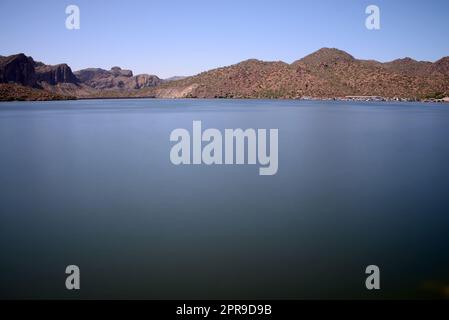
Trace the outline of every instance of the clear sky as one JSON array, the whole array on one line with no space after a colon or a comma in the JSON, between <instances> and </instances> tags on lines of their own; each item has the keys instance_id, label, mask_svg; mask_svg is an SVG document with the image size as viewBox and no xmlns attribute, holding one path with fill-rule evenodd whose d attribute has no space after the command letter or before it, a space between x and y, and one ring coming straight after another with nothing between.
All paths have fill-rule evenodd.
<instances>
[{"instance_id":1,"label":"clear sky","mask_svg":"<svg viewBox=\"0 0 449 320\"><path fill-rule=\"evenodd\" d=\"M229 0L225 1L209 0L69 0L0 0L0 56L22 52L48 64L67 63L75 70L90 67L109 68L116 65L140 73L152 73L164 78L176 75L191 75L213 68L231 64L250 58L265 60L281 60L290 63L322 47L335 47L346 51L358 58L386 61L408 56L420 60L434 61L449 54L449 0L303 0ZM365 9L370 3L380 7L381 29L375 31L365 28ZM80 30L68 30L65 26L66 15L65 8L71 4L79 5L81 16Z\"/></svg>"}]
</instances>

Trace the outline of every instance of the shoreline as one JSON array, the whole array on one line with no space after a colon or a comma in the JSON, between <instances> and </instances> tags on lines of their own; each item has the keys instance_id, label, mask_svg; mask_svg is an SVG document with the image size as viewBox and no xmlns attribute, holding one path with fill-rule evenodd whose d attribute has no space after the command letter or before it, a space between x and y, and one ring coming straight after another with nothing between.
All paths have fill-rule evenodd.
<instances>
[{"instance_id":1,"label":"shoreline","mask_svg":"<svg viewBox=\"0 0 449 320\"><path fill-rule=\"evenodd\" d=\"M428 99L400 98L375 97L373 96L360 96L334 97L330 98L324 97L319 98L317 97L291 98L229 98L215 97L211 98L195 97L171 98L162 98L151 96L146 97L142 96L137 97L133 96L127 97L123 96L121 97L72 97L65 99L64 98L58 99L22 99L0 100L0 103L17 102L28 102L71 101L94 100L136 100L143 99L166 100L242 100L281 101L319 101L323 102L330 101L353 102L386 102L423 103L427 103L444 104L449 103L449 98L441 99Z\"/></svg>"}]
</instances>

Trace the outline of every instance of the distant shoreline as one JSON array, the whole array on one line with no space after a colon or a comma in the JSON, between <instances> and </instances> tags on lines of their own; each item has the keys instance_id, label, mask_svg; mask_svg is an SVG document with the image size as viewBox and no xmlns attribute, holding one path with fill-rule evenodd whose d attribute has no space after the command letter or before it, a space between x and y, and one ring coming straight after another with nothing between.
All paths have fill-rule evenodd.
<instances>
[{"instance_id":1,"label":"distant shoreline","mask_svg":"<svg viewBox=\"0 0 449 320\"><path fill-rule=\"evenodd\" d=\"M136 97L132 96L128 97L76 97L65 99L26 99L4 100L0 100L0 103L17 102L28 102L71 101L94 100L137 100L146 99L170 101L171 100L176 101L181 100L250 100L273 101L318 101L323 102L330 101L353 102L371 102L388 103L392 102L415 103L429 103L444 104L449 103L449 99L421 99L423 100L416 99L394 98L370 98L370 96L364 97L361 96L357 98L338 97L330 98L317 98L313 97L290 99L292 98L208 98L196 97L174 98L164 98L151 96L147 97L140 96Z\"/></svg>"}]
</instances>

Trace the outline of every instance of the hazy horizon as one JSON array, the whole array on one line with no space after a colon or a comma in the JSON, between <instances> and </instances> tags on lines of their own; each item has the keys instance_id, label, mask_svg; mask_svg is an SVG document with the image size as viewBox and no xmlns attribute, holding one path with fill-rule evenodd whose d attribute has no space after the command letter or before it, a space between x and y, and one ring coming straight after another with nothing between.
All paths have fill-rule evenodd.
<instances>
[{"instance_id":1,"label":"hazy horizon","mask_svg":"<svg viewBox=\"0 0 449 320\"><path fill-rule=\"evenodd\" d=\"M337 48L347 52L356 58L384 62L406 57L422 61L435 61L449 54L449 43L443 41L449 29L449 21L444 17L449 8L449 1L438 0L421 3L417 1L355 1L348 3L342 0L334 1L247 1L243 3L232 0L225 3L212 3L204 1L132 1L126 6L117 1L104 2L72 1L55 1L40 2L3 0L0 4L0 10L6 14L0 22L0 35L2 39L1 55L23 53L47 64L67 63L74 71L87 68L98 68L109 69L114 66L132 70L134 74L149 73L163 78L194 75L214 68L226 66L250 59L291 63L323 47ZM71 4L79 5L81 13L81 30L69 30L65 28L65 8ZM381 30L368 30L364 25L366 17L365 9L370 3L380 7Z\"/></svg>"}]
</instances>

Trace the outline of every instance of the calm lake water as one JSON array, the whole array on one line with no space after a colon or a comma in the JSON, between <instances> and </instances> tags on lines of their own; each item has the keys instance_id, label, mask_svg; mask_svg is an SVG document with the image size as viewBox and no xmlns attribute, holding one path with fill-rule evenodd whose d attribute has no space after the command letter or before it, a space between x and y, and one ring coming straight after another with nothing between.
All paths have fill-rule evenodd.
<instances>
[{"instance_id":1,"label":"calm lake water","mask_svg":"<svg viewBox=\"0 0 449 320\"><path fill-rule=\"evenodd\" d=\"M449 284L449 105L416 104L240 100L103 100L0 103L0 298L389 298L437 297ZM279 172L273 176L259 176L258 165L222 166L174 166L170 161L170 132L176 128L192 129L192 120L201 120L204 128L279 128ZM381 290L373 292L365 289L365 267L371 264L379 265L381 272ZM72 263L81 268L81 291L65 290L65 267Z\"/></svg>"}]
</instances>

